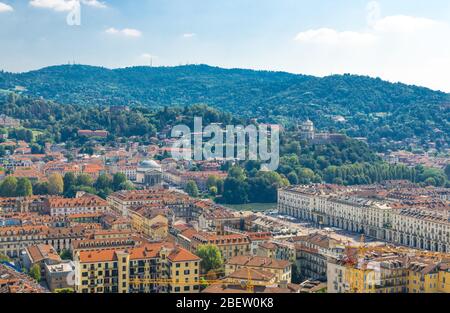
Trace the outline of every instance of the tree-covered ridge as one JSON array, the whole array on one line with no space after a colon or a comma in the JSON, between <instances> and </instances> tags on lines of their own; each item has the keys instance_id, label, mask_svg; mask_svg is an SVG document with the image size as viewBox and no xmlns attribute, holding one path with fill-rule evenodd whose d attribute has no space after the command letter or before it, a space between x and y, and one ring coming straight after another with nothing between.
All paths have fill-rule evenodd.
<instances>
[{"instance_id":1,"label":"tree-covered ridge","mask_svg":"<svg viewBox=\"0 0 450 313\"><path fill-rule=\"evenodd\" d=\"M420 145L430 141L437 142L438 147L449 143L450 125L450 95L424 88L397 83L395 84L367 77L351 75L336 75L322 78L278 72L258 71L235 69L229 70L205 65L172 67L137 67L111 70L105 68L76 65L46 67L41 70L18 74L0 73L0 89L11 90L18 86L26 87L25 93L53 100L62 104L101 105L114 105L123 104L149 107L170 106L183 106L202 103L245 117L258 117L262 120L291 123L308 117L313 120L319 129L338 130L352 136L369 138L369 142L378 144L384 138L393 142L417 137ZM345 121L334 121L335 116L344 116Z\"/></svg>"},{"instance_id":2,"label":"tree-covered ridge","mask_svg":"<svg viewBox=\"0 0 450 313\"><path fill-rule=\"evenodd\" d=\"M191 125L195 117L202 117L205 125L212 123L222 123L226 124L233 123L238 124L244 122L234 117L229 113L221 112L216 109L202 105L195 105L187 107L160 108L134 107L128 110L113 110L108 106L95 105L87 106L76 104L61 105L55 102L11 93L7 95L0 95L0 113L21 120L23 129L12 129L8 131L10 137L32 142L33 136L30 129L39 130L40 134L37 139L42 143L46 142L63 143L81 140L77 133L81 129L98 130L107 130L110 134L108 141L113 142L120 137L128 138L133 137L139 137L141 141L148 142L150 137L155 136L156 132L181 123Z\"/></svg>"}]
</instances>

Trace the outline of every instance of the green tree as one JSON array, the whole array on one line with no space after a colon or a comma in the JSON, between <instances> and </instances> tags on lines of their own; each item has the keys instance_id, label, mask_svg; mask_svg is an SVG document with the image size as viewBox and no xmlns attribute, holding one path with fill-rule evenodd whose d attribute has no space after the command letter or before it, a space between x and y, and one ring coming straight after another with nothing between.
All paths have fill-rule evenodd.
<instances>
[{"instance_id":1,"label":"green tree","mask_svg":"<svg viewBox=\"0 0 450 313\"><path fill-rule=\"evenodd\" d=\"M287 177L289 181L290 184L292 185L296 185L298 184L298 180L299 180L297 175L295 171L293 171L289 173Z\"/></svg>"},{"instance_id":2,"label":"green tree","mask_svg":"<svg viewBox=\"0 0 450 313\"><path fill-rule=\"evenodd\" d=\"M187 182L185 189L186 193L192 197L198 197L199 194L199 190L197 185L195 181L191 180Z\"/></svg>"},{"instance_id":3,"label":"green tree","mask_svg":"<svg viewBox=\"0 0 450 313\"><path fill-rule=\"evenodd\" d=\"M233 166L228 172L228 177L234 178L240 180L245 180L246 177L245 172L241 167L237 166Z\"/></svg>"},{"instance_id":4,"label":"green tree","mask_svg":"<svg viewBox=\"0 0 450 313\"><path fill-rule=\"evenodd\" d=\"M72 260L72 255L70 251L65 249L61 252L60 256L62 260Z\"/></svg>"},{"instance_id":5,"label":"green tree","mask_svg":"<svg viewBox=\"0 0 450 313\"><path fill-rule=\"evenodd\" d=\"M0 196L5 197L15 197L16 195L17 186L18 182L17 178L12 176L7 176L0 185Z\"/></svg>"},{"instance_id":6,"label":"green tree","mask_svg":"<svg viewBox=\"0 0 450 313\"><path fill-rule=\"evenodd\" d=\"M66 196L68 192L76 185L77 179L74 173L73 172L69 172L64 175L63 183L64 181L64 193Z\"/></svg>"},{"instance_id":7,"label":"green tree","mask_svg":"<svg viewBox=\"0 0 450 313\"><path fill-rule=\"evenodd\" d=\"M125 174L121 173L117 173L113 175L113 177L112 186L114 191L118 191L121 190L124 185L123 184L127 182L127 178Z\"/></svg>"},{"instance_id":8,"label":"green tree","mask_svg":"<svg viewBox=\"0 0 450 313\"><path fill-rule=\"evenodd\" d=\"M92 187L94 182L91 176L90 176L86 174L81 174L77 176L77 181L76 185L79 186L81 186Z\"/></svg>"},{"instance_id":9,"label":"green tree","mask_svg":"<svg viewBox=\"0 0 450 313\"><path fill-rule=\"evenodd\" d=\"M63 193L64 191L64 181L62 176L58 173L54 173L50 175L48 179L48 191L50 195L59 195Z\"/></svg>"},{"instance_id":10,"label":"green tree","mask_svg":"<svg viewBox=\"0 0 450 313\"><path fill-rule=\"evenodd\" d=\"M446 175L448 181L450 181L450 164L447 164L444 171Z\"/></svg>"},{"instance_id":11,"label":"green tree","mask_svg":"<svg viewBox=\"0 0 450 313\"><path fill-rule=\"evenodd\" d=\"M35 182L33 186L33 194L38 195L47 195L48 193L48 182Z\"/></svg>"},{"instance_id":12,"label":"green tree","mask_svg":"<svg viewBox=\"0 0 450 313\"><path fill-rule=\"evenodd\" d=\"M223 179L219 179L217 182L216 186L217 188L217 193L219 194L223 194L224 188L224 181Z\"/></svg>"},{"instance_id":13,"label":"green tree","mask_svg":"<svg viewBox=\"0 0 450 313\"><path fill-rule=\"evenodd\" d=\"M220 270L223 265L223 261L221 253L218 247L215 245L207 244L209 245L200 245L195 253L201 258L201 269L203 273L208 273L211 271Z\"/></svg>"},{"instance_id":14,"label":"green tree","mask_svg":"<svg viewBox=\"0 0 450 313\"><path fill-rule=\"evenodd\" d=\"M17 182L16 195L17 196L21 197L25 197L32 196L33 194L33 188L31 183L29 179L27 178L19 178Z\"/></svg>"},{"instance_id":15,"label":"green tree","mask_svg":"<svg viewBox=\"0 0 450 313\"><path fill-rule=\"evenodd\" d=\"M110 189L112 186L113 182L111 178L106 174L101 174L97 179L94 185L94 186L97 190L101 190Z\"/></svg>"},{"instance_id":16,"label":"green tree","mask_svg":"<svg viewBox=\"0 0 450 313\"><path fill-rule=\"evenodd\" d=\"M217 187L217 183L219 179L217 176L213 175L212 175L208 177L206 184L207 188L210 189L212 187Z\"/></svg>"},{"instance_id":17,"label":"green tree","mask_svg":"<svg viewBox=\"0 0 450 313\"><path fill-rule=\"evenodd\" d=\"M216 186L211 186L209 189L209 191L212 196L216 196L218 194L218 190Z\"/></svg>"},{"instance_id":18,"label":"green tree","mask_svg":"<svg viewBox=\"0 0 450 313\"><path fill-rule=\"evenodd\" d=\"M41 270L39 265L37 264L35 264L30 268L29 275L37 281L39 282L41 279Z\"/></svg>"},{"instance_id":19,"label":"green tree","mask_svg":"<svg viewBox=\"0 0 450 313\"><path fill-rule=\"evenodd\" d=\"M245 180L232 177L228 177L224 183L224 189L221 201L225 203L232 204L243 204L248 203L249 199L248 192L249 188L248 184ZM241 178L244 176L240 176Z\"/></svg>"},{"instance_id":20,"label":"green tree","mask_svg":"<svg viewBox=\"0 0 450 313\"><path fill-rule=\"evenodd\" d=\"M120 190L135 190L136 188L134 184L130 181L126 181L120 185Z\"/></svg>"},{"instance_id":21,"label":"green tree","mask_svg":"<svg viewBox=\"0 0 450 313\"><path fill-rule=\"evenodd\" d=\"M277 192L279 188L286 186L290 183L288 180L280 176L277 172L269 171L261 171L256 174L256 176L248 179L249 189L248 196L249 194L249 201L251 202L272 203L277 201Z\"/></svg>"}]
</instances>

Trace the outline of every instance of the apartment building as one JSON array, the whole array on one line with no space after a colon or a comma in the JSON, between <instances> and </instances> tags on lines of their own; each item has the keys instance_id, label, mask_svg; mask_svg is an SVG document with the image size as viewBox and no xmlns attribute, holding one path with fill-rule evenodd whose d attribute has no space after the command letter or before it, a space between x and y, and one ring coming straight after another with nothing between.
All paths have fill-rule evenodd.
<instances>
[{"instance_id":1,"label":"apartment building","mask_svg":"<svg viewBox=\"0 0 450 313\"><path fill-rule=\"evenodd\" d=\"M110 249L106 250L82 251L75 255L75 272L76 282L75 291L81 293L145 293L162 292L175 293L194 292L199 290L199 273L200 259L185 249L161 243L145 244L139 247L122 250Z\"/></svg>"},{"instance_id":2,"label":"apartment building","mask_svg":"<svg viewBox=\"0 0 450 313\"><path fill-rule=\"evenodd\" d=\"M179 247L171 250L165 250L167 261L162 263L165 265L166 278L171 282L167 286L166 291L170 293L195 293L199 292L200 264L201 259L199 257L185 249Z\"/></svg>"},{"instance_id":3,"label":"apartment building","mask_svg":"<svg viewBox=\"0 0 450 313\"><path fill-rule=\"evenodd\" d=\"M292 278L291 271L291 264L289 261L272 259L272 258L253 256L237 256L228 260L225 264L225 275L228 276L234 272L241 269L252 269L259 270L275 274L275 283L290 283Z\"/></svg>"},{"instance_id":4,"label":"apartment building","mask_svg":"<svg viewBox=\"0 0 450 313\"><path fill-rule=\"evenodd\" d=\"M107 200L111 207L115 212L124 216L129 216L129 210L131 207L151 205L165 206L172 210L174 215L179 218L183 218L189 221L198 218L199 212L200 209L194 205L194 201L187 195L177 192L161 188L129 191L122 191L116 192L110 195Z\"/></svg>"},{"instance_id":5,"label":"apartment building","mask_svg":"<svg viewBox=\"0 0 450 313\"><path fill-rule=\"evenodd\" d=\"M141 206L133 207L129 209L129 216L131 220L132 229L137 232L144 235L149 238L153 240L160 240L165 239L168 235L169 221L168 217L172 214L169 209L165 207L146 205L148 206Z\"/></svg>"},{"instance_id":6,"label":"apartment building","mask_svg":"<svg viewBox=\"0 0 450 313\"><path fill-rule=\"evenodd\" d=\"M24 267L29 271L34 265L38 265L41 271L41 276L44 277L45 275L45 265L53 265L61 263L61 258L54 248L49 245L40 244L26 247L22 253L21 258L22 263Z\"/></svg>"},{"instance_id":7,"label":"apartment building","mask_svg":"<svg viewBox=\"0 0 450 313\"><path fill-rule=\"evenodd\" d=\"M258 247L256 255L258 256L272 258L280 260L286 260L292 263L294 263L296 259L296 252L294 244L292 242L272 240L261 243Z\"/></svg>"},{"instance_id":8,"label":"apartment building","mask_svg":"<svg viewBox=\"0 0 450 313\"><path fill-rule=\"evenodd\" d=\"M53 197L46 199L44 205L48 213L52 216L64 216L76 214L99 213L105 212L109 210L109 206L108 202L95 195L85 194L83 196L76 198L65 198Z\"/></svg>"},{"instance_id":9,"label":"apartment building","mask_svg":"<svg viewBox=\"0 0 450 313\"><path fill-rule=\"evenodd\" d=\"M345 260L339 259L329 258L328 263L327 275L328 279L327 284L327 289L329 293L356 292L361 293L450 293L450 266L449 259L445 259L433 257L412 252L408 253L394 253L396 252L382 253L378 252L365 257L356 264L348 265Z\"/></svg>"},{"instance_id":10,"label":"apartment building","mask_svg":"<svg viewBox=\"0 0 450 313\"><path fill-rule=\"evenodd\" d=\"M344 254L345 250L342 243L327 236L317 233L308 235L295 237L290 240L294 243L296 254L296 261L295 263L299 272L301 281L310 280L315 280L323 282L327 281L327 258L330 257L341 258Z\"/></svg>"},{"instance_id":11,"label":"apartment building","mask_svg":"<svg viewBox=\"0 0 450 313\"><path fill-rule=\"evenodd\" d=\"M229 227L237 229L240 229L241 225L242 218L236 213L208 202L206 201L199 201L195 204L202 209L202 213L198 217L199 228L206 231L211 231L216 232L223 233L225 228Z\"/></svg>"},{"instance_id":12,"label":"apartment building","mask_svg":"<svg viewBox=\"0 0 450 313\"><path fill-rule=\"evenodd\" d=\"M84 239L78 240L73 240L70 247L70 251L74 255L80 251L108 250L109 249L124 249L136 247L141 245L146 241L139 236L135 235L132 231L128 230L97 230L87 235Z\"/></svg>"},{"instance_id":13,"label":"apartment building","mask_svg":"<svg viewBox=\"0 0 450 313\"><path fill-rule=\"evenodd\" d=\"M80 240L84 238L88 232L93 230L89 227L80 226L68 227L52 227L40 225L24 225L26 226L6 227L0 228L0 253L4 254L11 258L19 258L21 253L26 247L39 244L51 245L59 253L65 250L69 250L71 246L72 241L76 240Z\"/></svg>"},{"instance_id":14,"label":"apartment building","mask_svg":"<svg viewBox=\"0 0 450 313\"><path fill-rule=\"evenodd\" d=\"M399 187L390 187L374 185L351 187L328 185L311 185L309 186L297 186L280 189L278 195L278 208L281 214L285 214L320 225L337 227L345 230L364 234L371 237L401 245L433 251L450 252L450 206L446 196L441 193L430 193L428 189L418 188L413 189L415 200L408 197L398 196L405 192ZM409 187L407 194L411 192Z\"/></svg>"},{"instance_id":15,"label":"apartment building","mask_svg":"<svg viewBox=\"0 0 450 313\"><path fill-rule=\"evenodd\" d=\"M221 253L223 259L226 261L236 256L250 255L251 252L250 247L250 241L247 235L239 234L218 235L210 233L201 232L196 234L192 236L191 243L192 251L196 251L200 245L214 245L218 247Z\"/></svg>"},{"instance_id":16,"label":"apartment building","mask_svg":"<svg viewBox=\"0 0 450 313\"><path fill-rule=\"evenodd\" d=\"M51 264L45 264L44 267L45 276L45 280L49 289L53 292L63 289L69 289L74 290L74 280L75 266L72 261L64 261L57 264L49 265Z\"/></svg>"},{"instance_id":17,"label":"apartment building","mask_svg":"<svg viewBox=\"0 0 450 313\"><path fill-rule=\"evenodd\" d=\"M39 212L43 211L44 207L44 203L47 196L30 196L28 197L20 197L4 198L0 198L0 212L4 213L19 212L23 213L26 212Z\"/></svg>"},{"instance_id":18,"label":"apartment building","mask_svg":"<svg viewBox=\"0 0 450 313\"><path fill-rule=\"evenodd\" d=\"M252 288L259 287L267 287L271 286L273 287L277 286L277 277L274 273L267 271L259 269L247 268L242 268L233 272L226 276L224 280L227 284L236 285L245 285L251 282Z\"/></svg>"},{"instance_id":19,"label":"apartment building","mask_svg":"<svg viewBox=\"0 0 450 313\"><path fill-rule=\"evenodd\" d=\"M194 181L198 187L202 191L208 191L208 187L207 184L208 178L212 176L221 179L225 179L227 176L227 172L221 171L181 171L174 169L168 169L163 172L163 179L167 182L172 185L177 186L184 188L189 181Z\"/></svg>"},{"instance_id":20,"label":"apartment building","mask_svg":"<svg viewBox=\"0 0 450 313\"><path fill-rule=\"evenodd\" d=\"M136 180L137 172L137 166L135 165L111 165L108 170L110 174L122 173L123 174L127 177L127 180L134 181Z\"/></svg>"}]
</instances>

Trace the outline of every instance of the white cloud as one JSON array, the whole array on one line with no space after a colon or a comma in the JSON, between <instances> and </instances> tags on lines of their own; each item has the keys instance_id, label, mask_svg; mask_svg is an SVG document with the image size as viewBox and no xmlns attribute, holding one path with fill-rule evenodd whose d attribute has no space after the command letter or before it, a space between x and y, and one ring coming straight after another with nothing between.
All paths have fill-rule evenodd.
<instances>
[{"instance_id":1,"label":"white cloud","mask_svg":"<svg viewBox=\"0 0 450 313\"><path fill-rule=\"evenodd\" d=\"M74 7L76 5L76 1L70 0L30 0L30 5L37 8L41 8L50 9L55 11L62 12L71 11Z\"/></svg>"},{"instance_id":2,"label":"white cloud","mask_svg":"<svg viewBox=\"0 0 450 313\"><path fill-rule=\"evenodd\" d=\"M388 16L380 19L374 22L373 29L378 32L397 33L412 33L424 30L432 30L433 28L445 26L445 23L425 18L409 16L401 15L396 15L392 16Z\"/></svg>"},{"instance_id":3,"label":"white cloud","mask_svg":"<svg viewBox=\"0 0 450 313\"><path fill-rule=\"evenodd\" d=\"M121 29L117 29L113 27L111 28L110 28L105 31L107 34L116 35L121 35L127 37L140 37L142 36L142 32L136 29L127 28Z\"/></svg>"},{"instance_id":4,"label":"white cloud","mask_svg":"<svg viewBox=\"0 0 450 313\"><path fill-rule=\"evenodd\" d=\"M99 8L107 8L106 3L96 0L64 0L32 0L29 2L31 6L38 8L50 9L59 12L67 12L72 10L76 6L78 2L92 7Z\"/></svg>"},{"instance_id":5,"label":"white cloud","mask_svg":"<svg viewBox=\"0 0 450 313\"><path fill-rule=\"evenodd\" d=\"M400 14L382 17L380 8L377 2L371 1L367 7L367 27L363 29L349 30L340 30L329 28L319 28L302 31L296 35L294 48L297 54L291 61L299 71L317 75L325 75L343 73L350 73L376 76L393 81L399 81L450 91L450 42L444 38L450 38L450 23L424 17L410 16Z\"/></svg>"},{"instance_id":6,"label":"white cloud","mask_svg":"<svg viewBox=\"0 0 450 313\"><path fill-rule=\"evenodd\" d=\"M343 31L341 32L333 29L327 28L320 28L318 29L314 29L299 33L295 38L296 41L304 43L327 44L372 44L375 40L375 36L369 33L363 33L351 31Z\"/></svg>"},{"instance_id":7,"label":"white cloud","mask_svg":"<svg viewBox=\"0 0 450 313\"><path fill-rule=\"evenodd\" d=\"M13 7L9 5L2 2L0 2L0 13L6 12L10 12L14 11Z\"/></svg>"},{"instance_id":8,"label":"white cloud","mask_svg":"<svg viewBox=\"0 0 450 313\"><path fill-rule=\"evenodd\" d=\"M96 0L82 0L82 3L89 6L97 8L101 8L102 9L107 8L107 5L103 2Z\"/></svg>"},{"instance_id":9,"label":"white cloud","mask_svg":"<svg viewBox=\"0 0 450 313\"><path fill-rule=\"evenodd\" d=\"M189 38L192 38L197 36L197 34L193 33L185 33L184 35L183 33L183 38L187 38L185 39Z\"/></svg>"}]
</instances>

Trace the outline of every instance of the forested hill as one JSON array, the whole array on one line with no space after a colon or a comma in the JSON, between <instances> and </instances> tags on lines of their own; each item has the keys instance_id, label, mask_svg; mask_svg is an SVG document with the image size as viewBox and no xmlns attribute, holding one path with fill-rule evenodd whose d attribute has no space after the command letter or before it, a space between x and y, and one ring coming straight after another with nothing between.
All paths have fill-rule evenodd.
<instances>
[{"instance_id":1,"label":"forested hill","mask_svg":"<svg viewBox=\"0 0 450 313\"><path fill-rule=\"evenodd\" d=\"M81 104L85 105L98 104L138 104L153 107L171 105L178 105L182 106L203 103L243 116L282 120L311 118L320 129L337 129L353 136L364 136L375 142L383 138L391 140L401 140L416 136L424 142L431 139L436 139L448 143L450 112L450 98L448 94L420 87L391 83L369 77L350 75L335 75L322 78L278 72L258 71L235 69L225 69L203 65L172 67L137 67L113 70L97 67L78 65L64 65L49 67L36 71L18 74L0 72L0 89L13 90L18 86L26 88L25 94L42 97L64 104ZM336 121L336 116L343 116L345 120Z\"/></svg>"},{"instance_id":2,"label":"forested hill","mask_svg":"<svg viewBox=\"0 0 450 313\"><path fill-rule=\"evenodd\" d=\"M81 104L108 103L122 104L137 103L151 106L168 105L190 105L196 103L206 103L213 106L220 106L232 112L247 112L251 114L263 113L272 110L276 113L289 113L293 110L299 112L308 108L314 109L321 108L329 112L338 114L379 112L392 111L398 106L409 106L416 103L429 104L437 104L450 103L449 95L424 88L399 84L392 84L381 80L367 77L350 75L338 75L322 78L278 72L257 71L236 69L229 70L205 65L172 67L136 67L111 70L106 68L78 65L65 65L44 68L40 70L18 74L0 73L0 89L10 89L20 85L27 88L28 93L61 103Z\"/></svg>"}]
</instances>

